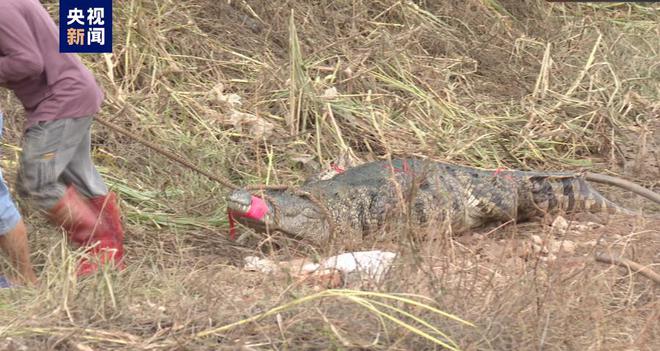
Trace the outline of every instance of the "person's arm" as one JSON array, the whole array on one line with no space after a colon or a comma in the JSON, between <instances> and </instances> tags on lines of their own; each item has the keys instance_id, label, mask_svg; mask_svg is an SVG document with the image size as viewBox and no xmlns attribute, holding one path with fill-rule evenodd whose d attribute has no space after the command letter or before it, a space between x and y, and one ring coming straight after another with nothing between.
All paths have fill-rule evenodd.
<instances>
[{"instance_id":1,"label":"person's arm","mask_svg":"<svg viewBox=\"0 0 660 351\"><path fill-rule=\"evenodd\" d=\"M34 36L25 19L21 13L12 6L0 6L0 83L19 81L42 73L44 69L44 64L43 59L38 50Z\"/></svg>"}]
</instances>

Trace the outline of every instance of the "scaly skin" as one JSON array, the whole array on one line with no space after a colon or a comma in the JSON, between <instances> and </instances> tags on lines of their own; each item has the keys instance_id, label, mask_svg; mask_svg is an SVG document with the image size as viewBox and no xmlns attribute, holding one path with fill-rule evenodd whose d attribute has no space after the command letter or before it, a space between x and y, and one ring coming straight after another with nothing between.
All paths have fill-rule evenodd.
<instances>
[{"instance_id":1,"label":"scaly skin","mask_svg":"<svg viewBox=\"0 0 660 351\"><path fill-rule=\"evenodd\" d=\"M380 228L390 219L401 213L401 204L412 203L409 212L414 223L423 226L443 223L448 224L451 232L458 233L493 222L514 220L522 221L539 214L561 211L571 212L588 211L594 212L625 213L629 212L606 199L578 175L569 173L549 173L514 171L490 171L417 159L395 159L391 164L387 161L370 162L350 169L329 179L305 183L299 190L313 194L325 206L337 227L337 232L344 233L347 229L364 234ZM272 203L268 202L269 213L261 220L237 217L239 222L259 232L275 231L316 244L321 244L329 240L330 230L322 210L306 197L296 195L288 191L265 191ZM238 190L227 196L229 211L236 213L245 213L250 208L250 194L244 190Z\"/></svg>"}]
</instances>

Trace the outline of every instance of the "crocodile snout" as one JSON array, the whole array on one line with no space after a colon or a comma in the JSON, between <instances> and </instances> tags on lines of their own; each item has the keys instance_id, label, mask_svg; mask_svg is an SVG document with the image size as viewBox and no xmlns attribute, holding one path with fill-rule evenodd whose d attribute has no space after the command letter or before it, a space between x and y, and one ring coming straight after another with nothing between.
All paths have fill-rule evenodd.
<instances>
[{"instance_id":1,"label":"crocodile snout","mask_svg":"<svg viewBox=\"0 0 660 351\"><path fill-rule=\"evenodd\" d=\"M229 210L235 213L242 214L248 213L251 207L252 203L252 195L246 190L241 189L233 192L226 198L227 202L227 206Z\"/></svg>"},{"instance_id":2,"label":"crocodile snout","mask_svg":"<svg viewBox=\"0 0 660 351\"><path fill-rule=\"evenodd\" d=\"M314 203L303 197L282 191L276 191L268 193L267 200L261 197L253 195L245 189L239 189L232 192L226 197L227 209L231 226L233 220L260 233L267 233L273 231L279 232L292 237L304 238L307 233L323 230L325 218ZM274 208L277 204L280 213L275 213ZM232 230L230 226L230 235Z\"/></svg>"},{"instance_id":3,"label":"crocodile snout","mask_svg":"<svg viewBox=\"0 0 660 351\"><path fill-rule=\"evenodd\" d=\"M273 226L272 215L273 212L271 206L263 199L261 197L255 196L243 189L239 189L230 194L226 199L227 201L227 206L230 216L234 216L238 221L245 224L252 223L258 226Z\"/></svg>"}]
</instances>

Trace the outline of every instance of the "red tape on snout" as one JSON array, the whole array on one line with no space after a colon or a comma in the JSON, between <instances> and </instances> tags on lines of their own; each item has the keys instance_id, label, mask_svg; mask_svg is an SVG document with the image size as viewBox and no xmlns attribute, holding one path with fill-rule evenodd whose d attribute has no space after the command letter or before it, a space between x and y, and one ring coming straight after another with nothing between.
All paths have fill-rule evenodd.
<instances>
[{"instance_id":1,"label":"red tape on snout","mask_svg":"<svg viewBox=\"0 0 660 351\"><path fill-rule=\"evenodd\" d=\"M235 223L234 216L249 218L259 220L263 219L266 214L269 210L268 206L264 200L256 196L252 195L251 202L249 210L245 213L240 213L228 211L228 215L230 238L231 240L235 240Z\"/></svg>"},{"instance_id":2,"label":"red tape on snout","mask_svg":"<svg viewBox=\"0 0 660 351\"><path fill-rule=\"evenodd\" d=\"M497 177L502 175L502 174L506 169L503 167L498 167L493 173L493 177ZM510 174L506 174L505 173L504 178L510 181L513 181L513 179L511 175Z\"/></svg>"}]
</instances>

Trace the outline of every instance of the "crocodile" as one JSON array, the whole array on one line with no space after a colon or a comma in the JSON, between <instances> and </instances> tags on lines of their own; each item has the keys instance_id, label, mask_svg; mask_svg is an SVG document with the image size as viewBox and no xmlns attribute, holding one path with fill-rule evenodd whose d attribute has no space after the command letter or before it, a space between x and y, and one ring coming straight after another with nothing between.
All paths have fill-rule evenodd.
<instances>
[{"instance_id":1,"label":"crocodile","mask_svg":"<svg viewBox=\"0 0 660 351\"><path fill-rule=\"evenodd\" d=\"M277 232L315 244L327 243L335 224L341 234L348 230L364 234L378 230L399 214L404 214L415 224L426 227L443 223L451 233L461 233L493 222L524 221L543 214L581 212L633 213L607 199L592 187L583 176L574 173L507 170L487 170L415 158L402 158L365 163L337 174L331 178L305 182L298 191L282 190L264 190L266 201L242 189L235 190L227 196L228 211L240 223L258 232ZM262 209L257 216L250 215L259 203ZM301 194L311 194L312 198Z\"/></svg>"}]
</instances>

